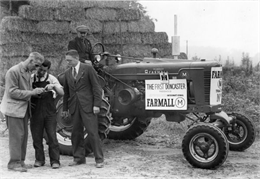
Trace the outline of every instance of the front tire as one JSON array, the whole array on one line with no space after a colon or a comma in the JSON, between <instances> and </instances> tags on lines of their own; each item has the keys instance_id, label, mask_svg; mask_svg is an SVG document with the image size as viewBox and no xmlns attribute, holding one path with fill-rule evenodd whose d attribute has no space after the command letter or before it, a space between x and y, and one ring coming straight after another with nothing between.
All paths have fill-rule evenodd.
<instances>
[{"instance_id":1,"label":"front tire","mask_svg":"<svg viewBox=\"0 0 260 179\"><path fill-rule=\"evenodd\" d=\"M236 117L235 123L233 124L232 125L232 126L224 128L224 132L226 136L229 143L230 149L230 150L235 151L243 151L250 147L253 143L255 140L255 128L253 123L250 119L245 116L241 114L235 113L228 113L229 116L233 116Z\"/></svg>"},{"instance_id":2,"label":"front tire","mask_svg":"<svg viewBox=\"0 0 260 179\"><path fill-rule=\"evenodd\" d=\"M183 139L182 144L182 149L184 156L189 163L193 166L198 168L207 169L215 169L222 165L225 161L228 155L229 149L229 145L225 135L220 129L212 125L208 124L197 124L188 129Z\"/></svg>"}]
</instances>

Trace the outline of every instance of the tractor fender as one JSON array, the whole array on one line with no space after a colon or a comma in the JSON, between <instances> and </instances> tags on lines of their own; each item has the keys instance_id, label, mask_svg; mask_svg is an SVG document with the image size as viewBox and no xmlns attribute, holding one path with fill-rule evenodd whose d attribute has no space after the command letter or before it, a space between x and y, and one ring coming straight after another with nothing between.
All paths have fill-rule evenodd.
<instances>
[{"instance_id":1,"label":"tractor fender","mask_svg":"<svg viewBox=\"0 0 260 179\"><path fill-rule=\"evenodd\" d=\"M221 125L228 126L232 123L233 119L233 118L228 116L226 112L222 111L221 112L210 114L210 120L213 121L217 120L217 122L221 122L223 124Z\"/></svg>"}]
</instances>

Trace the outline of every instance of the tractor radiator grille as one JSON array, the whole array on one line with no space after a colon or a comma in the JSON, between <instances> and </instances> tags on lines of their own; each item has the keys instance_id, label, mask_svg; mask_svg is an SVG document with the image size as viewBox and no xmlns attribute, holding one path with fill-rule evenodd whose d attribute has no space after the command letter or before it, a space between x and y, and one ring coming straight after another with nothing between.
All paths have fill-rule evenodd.
<instances>
[{"instance_id":1,"label":"tractor radiator grille","mask_svg":"<svg viewBox=\"0 0 260 179\"><path fill-rule=\"evenodd\" d=\"M205 102L208 103L210 102L210 89L211 71L204 71L204 88L205 98Z\"/></svg>"}]
</instances>

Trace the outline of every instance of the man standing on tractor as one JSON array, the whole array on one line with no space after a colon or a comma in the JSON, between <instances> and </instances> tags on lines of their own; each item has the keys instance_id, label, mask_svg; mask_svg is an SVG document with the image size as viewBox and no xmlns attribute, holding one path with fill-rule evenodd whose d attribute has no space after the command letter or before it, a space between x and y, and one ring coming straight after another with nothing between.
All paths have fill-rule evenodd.
<instances>
[{"instance_id":1,"label":"man standing on tractor","mask_svg":"<svg viewBox=\"0 0 260 179\"><path fill-rule=\"evenodd\" d=\"M77 35L73 40L69 41L68 48L68 50L72 50L73 49L77 51L79 55L80 61L80 62L85 63L91 62L92 60L92 46L89 40L86 38L89 32L89 28L88 27L84 25L79 25L81 26L76 27Z\"/></svg>"},{"instance_id":2,"label":"man standing on tractor","mask_svg":"<svg viewBox=\"0 0 260 179\"><path fill-rule=\"evenodd\" d=\"M32 117L30 122L30 126L33 140L33 146L35 150L35 155L36 161L35 159L34 167L42 167L45 163L45 158L43 144L43 140L44 130L45 130L48 140L50 163L52 168L55 169L59 168L60 164L60 160L59 147L56 135L56 128L57 124L56 117L56 110L55 99L58 95L63 96L64 94L63 88L60 84L58 80L52 75L47 72L51 66L51 62L45 59L41 66L37 71L37 73L32 75L32 84L33 88L45 88L45 92L40 95L33 96L31 100L32 104Z\"/></svg>"}]
</instances>

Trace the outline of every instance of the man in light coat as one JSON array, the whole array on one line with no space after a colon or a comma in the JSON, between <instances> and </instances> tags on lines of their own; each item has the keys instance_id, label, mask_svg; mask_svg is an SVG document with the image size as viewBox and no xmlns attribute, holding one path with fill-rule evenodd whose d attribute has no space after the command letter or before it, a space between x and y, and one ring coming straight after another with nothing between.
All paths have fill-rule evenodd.
<instances>
[{"instance_id":1,"label":"man in light coat","mask_svg":"<svg viewBox=\"0 0 260 179\"><path fill-rule=\"evenodd\" d=\"M26 172L28 167L24 162L25 161L27 145L28 133L28 120L31 115L31 105L30 100L31 96L40 94L44 92L44 88L38 88L32 89L31 82L31 72L41 65L44 61L44 57L40 53L36 52L32 52L26 60L10 68L7 72L5 78L5 90L3 98L1 105L1 111L6 117L7 124L9 132L9 145L10 159L8 165L8 169L13 171Z\"/></svg>"}]
</instances>

